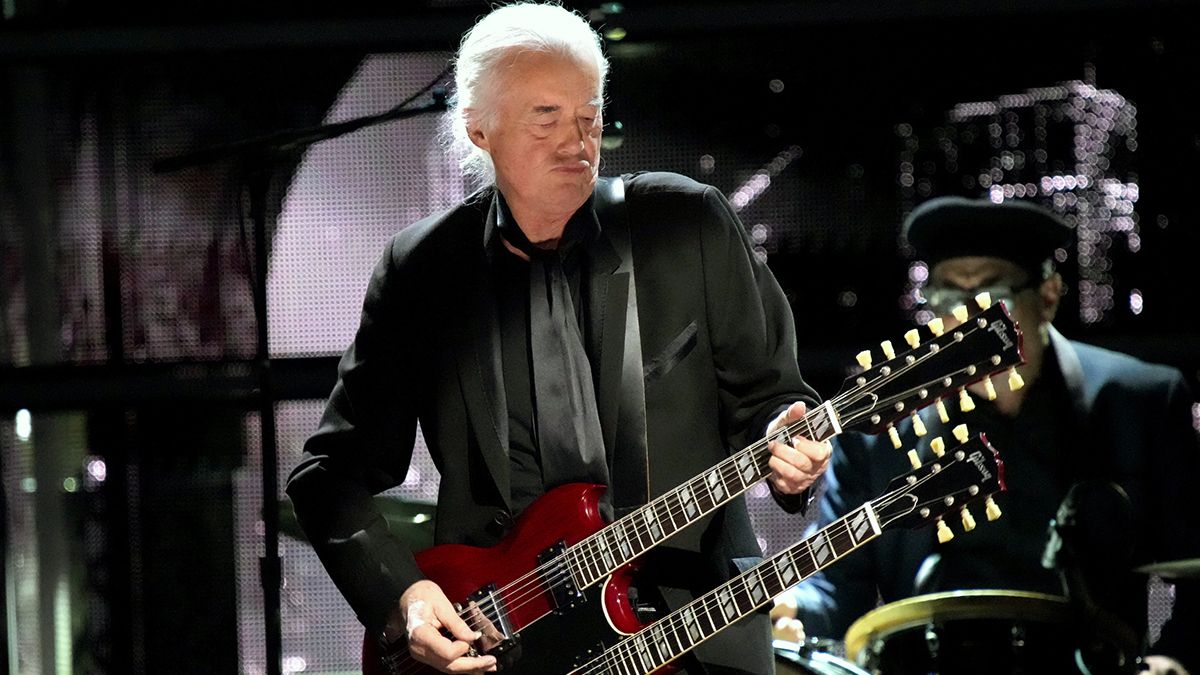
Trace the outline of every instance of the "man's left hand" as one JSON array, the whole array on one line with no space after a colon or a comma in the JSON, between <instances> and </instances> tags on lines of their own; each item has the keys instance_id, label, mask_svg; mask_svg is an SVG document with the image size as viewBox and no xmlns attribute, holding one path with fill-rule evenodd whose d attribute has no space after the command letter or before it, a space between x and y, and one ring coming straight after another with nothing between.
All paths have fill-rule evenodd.
<instances>
[{"instance_id":1,"label":"man's left hand","mask_svg":"<svg viewBox=\"0 0 1200 675\"><path fill-rule=\"evenodd\" d=\"M768 444L772 456L769 461L770 474L768 478L769 483L779 494L786 495L798 494L809 488L826 470L832 451L831 445L828 441L818 442L803 437L798 434L791 434L792 445L780 443L773 440ZM768 426L767 433L768 438L776 431L803 418L807 409L803 402L795 402Z\"/></svg>"}]
</instances>

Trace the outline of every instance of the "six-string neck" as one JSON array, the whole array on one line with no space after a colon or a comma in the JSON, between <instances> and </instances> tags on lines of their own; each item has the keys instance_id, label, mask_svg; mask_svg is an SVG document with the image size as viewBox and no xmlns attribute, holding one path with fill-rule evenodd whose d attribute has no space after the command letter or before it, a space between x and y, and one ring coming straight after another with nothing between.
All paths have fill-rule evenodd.
<instances>
[{"instance_id":1,"label":"six-string neck","mask_svg":"<svg viewBox=\"0 0 1200 675\"><path fill-rule=\"evenodd\" d=\"M569 566L579 587L587 587L601 580L626 563L745 492L769 473L769 441L789 443L792 436L799 435L819 442L840 433L841 428L831 403L827 402L807 412L804 417L724 460L714 467L655 499L567 550Z\"/></svg>"},{"instance_id":2,"label":"six-string neck","mask_svg":"<svg viewBox=\"0 0 1200 675\"><path fill-rule=\"evenodd\" d=\"M574 672L580 675L599 672L632 675L652 672L768 602L772 598L875 538L881 531L871 503L867 503L808 538L678 610L619 644L594 661Z\"/></svg>"}]
</instances>

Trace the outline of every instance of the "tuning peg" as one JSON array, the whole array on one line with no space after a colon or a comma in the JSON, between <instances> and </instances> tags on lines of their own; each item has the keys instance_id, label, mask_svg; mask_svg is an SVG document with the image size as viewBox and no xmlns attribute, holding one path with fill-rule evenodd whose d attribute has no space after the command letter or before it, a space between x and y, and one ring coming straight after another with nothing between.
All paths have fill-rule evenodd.
<instances>
[{"instance_id":1,"label":"tuning peg","mask_svg":"<svg viewBox=\"0 0 1200 675\"><path fill-rule=\"evenodd\" d=\"M898 450L901 449L902 445L898 432L893 424L889 424L887 428L889 437L894 445L894 448Z\"/></svg>"},{"instance_id":2,"label":"tuning peg","mask_svg":"<svg viewBox=\"0 0 1200 675\"><path fill-rule=\"evenodd\" d=\"M918 437L922 437L927 434L927 430L920 416L917 412L913 412L911 416L914 432Z\"/></svg>"},{"instance_id":3,"label":"tuning peg","mask_svg":"<svg viewBox=\"0 0 1200 675\"><path fill-rule=\"evenodd\" d=\"M896 355L892 344L890 340L884 340L881 344L881 348L886 360L894 359Z\"/></svg>"},{"instance_id":4,"label":"tuning peg","mask_svg":"<svg viewBox=\"0 0 1200 675\"><path fill-rule=\"evenodd\" d=\"M930 329L934 336L941 336L944 332L944 321L939 317L935 317L926 324L929 329Z\"/></svg>"},{"instance_id":5,"label":"tuning peg","mask_svg":"<svg viewBox=\"0 0 1200 675\"><path fill-rule=\"evenodd\" d=\"M952 314L959 323L965 323L969 316L968 308L964 305L959 305L952 309Z\"/></svg>"},{"instance_id":6,"label":"tuning peg","mask_svg":"<svg viewBox=\"0 0 1200 675\"><path fill-rule=\"evenodd\" d=\"M937 520L937 535L939 544L944 544L950 541L955 537L952 531L940 516Z\"/></svg>"},{"instance_id":7,"label":"tuning peg","mask_svg":"<svg viewBox=\"0 0 1200 675\"><path fill-rule=\"evenodd\" d=\"M863 350L856 355L856 360L864 370L869 370L872 365L872 357L869 350Z\"/></svg>"},{"instance_id":8,"label":"tuning peg","mask_svg":"<svg viewBox=\"0 0 1200 675\"><path fill-rule=\"evenodd\" d=\"M908 451L907 455L911 465L913 469L919 469L921 466L921 464L917 451L914 449Z\"/></svg>"},{"instance_id":9,"label":"tuning peg","mask_svg":"<svg viewBox=\"0 0 1200 675\"><path fill-rule=\"evenodd\" d=\"M992 300L989 292L984 291L975 296L975 300L980 309L985 310L991 306Z\"/></svg>"},{"instance_id":10,"label":"tuning peg","mask_svg":"<svg viewBox=\"0 0 1200 675\"><path fill-rule=\"evenodd\" d=\"M1020 389L1024 386L1024 380L1014 367L1009 370L1008 381L1008 386L1010 391L1016 391Z\"/></svg>"},{"instance_id":11,"label":"tuning peg","mask_svg":"<svg viewBox=\"0 0 1200 675\"><path fill-rule=\"evenodd\" d=\"M935 405L940 421L944 424L948 424L950 420L948 412L943 401L940 399L936 401Z\"/></svg>"},{"instance_id":12,"label":"tuning peg","mask_svg":"<svg viewBox=\"0 0 1200 675\"><path fill-rule=\"evenodd\" d=\"M975 405L967 390L964 388L959 390L959 400L960 410L965 413L971 412L975 409Z\"/></svg>"},{"instance_id":13,"label":"tuning peg","mask_svg":"<svg viewBox=\"0 0 1200 675\"><path fill-rule=\"evenodd\" d=\"M985 389L985 393L988 400L992 401L996 400L997 396L996 390L990 376L984 376L983 383Z\"/></svg>"},{"instance_id":14,"label":"tuning peg","mask_svg":"<svg viewBox=\"0 0 1200 675\"><path fill-rule=\"evenodd\" d=\"M969 439L969 432L966 424L959 424L952 429L952 432L955 438L961 443L966 443Z\"/></svg>"},{"instance_id":15,"label":"tuning peg","mask_svg":"<svg viewBox=\"0 0 1200 675\"><path fill-rule=\"evenodd\" d=\"M909 346L914 349L918 347L920 343L919 331L916 329L911 329L905 333L904 338Z\"/></svg>"},{"instance_id":16,"label":"tuning peg","mask_svg":"<svg viewBox=\"0 0 1200 675\"><path fill-rule=\"evenodd\" d=\"M994 521L1000 518L1001 514L1001 511L994 501L992 497L989 496L985 501L985 506L986 516L989 521Z\"/></svg>"},{"instance_id":17,"label":"tuning peg","mask_svg":"<svg viewBox=\"0 0 1200 675\"><path fill-rule=\"evenodd\" d=\"M932 439L930 443L930 447L935 456L940 458L944 456L945 452L945 441L939 436Z\"/></svg>"},{"instance_id":18,"label":"tuning peg","mask_svg":"<svg viewBox=\"0 0 1200 675\"><path fill-rule=\"evenodd\" d=\"M976 528L976 524L975 520L967 507L965 505L961 510L961 519L964 532L969 532Z\"/></svg>"}]
</instances>

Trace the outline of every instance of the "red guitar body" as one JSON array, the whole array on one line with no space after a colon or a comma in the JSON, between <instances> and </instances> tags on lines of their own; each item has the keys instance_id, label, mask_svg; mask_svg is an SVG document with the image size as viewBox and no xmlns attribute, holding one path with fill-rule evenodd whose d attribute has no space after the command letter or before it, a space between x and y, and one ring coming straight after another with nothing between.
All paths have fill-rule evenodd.
<instances>
[{"instance_id":1,"label":"red guitar body","mask_svg":"<svg viewBox=\"0 0 1200 675\"><path fill-rule=\"evenodd\" d=\"M419 553L414 557L426 577L438 584L452 602L466 606L472 594L490 585L502 589L510 583L528 576L536 581L533 589L523 580L522 591L513 593L520 600L507 602L507 615L512 632L519 632L556 611L557 605L545 584L531 574L541 566L540 555L558 544L573 545L606 526L597 504L606 487L600 485L579 483L560 486L549 491L532 504L515 522L511 531L496 545L488 548L460 545L438 545ZM610 630L622 634L636 633L646 625L638 619L627 595L635 570L634 566L628 565L616 571L604 584L598 597ZM375 637L368 634L363 641L363 675L384 675L432 673L436 671L413 660L402 645L387 655ZM545 662L544 646L539 645L539 652L531 653L527 648L524 661ZM578 612L595 614L599 608L585 604L565 610L569 614ZM537 667L529 671L530 664L517 662L515 672L541 672ZM563 664L578 654L560 654Z\"/></svg>"}]
</instances>

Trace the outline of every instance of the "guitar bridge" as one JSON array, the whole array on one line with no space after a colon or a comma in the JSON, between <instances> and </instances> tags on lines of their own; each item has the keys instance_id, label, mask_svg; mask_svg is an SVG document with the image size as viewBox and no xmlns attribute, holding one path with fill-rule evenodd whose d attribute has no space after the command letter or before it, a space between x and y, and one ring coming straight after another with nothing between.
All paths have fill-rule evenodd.
<instances>
[{"instance_id":1,"label":"guitar bridge","mask_svg":"<svg viewBox=\"0 0 1200 675\"><path fill-rule=\"evenodd\" d=\"M555 613L560 615L569 609L583 602L585 598L583 593L574 582L574 578L567 566L564 554L566 547L565 543L561 541L541 552L538 557L539 569L543 570L542 575L543 579L549 579L555 582L546 584L549 589L555 605Z\"/></svg>"},{"instance_id":2,"label":"guitar bridge","mask_svg":"<svg viewBox=\"0 0 1200 675\"><path fill-rule=\"evenodd\" d=\"M477 652L493 655L501 655L517 646L518 639L513 630L506 607L494 584L490 584L469 595L467 607L459 607L459 614L470 627L480 632L481 636L474 648Z\"/></svg>"}]
</instances>

